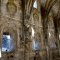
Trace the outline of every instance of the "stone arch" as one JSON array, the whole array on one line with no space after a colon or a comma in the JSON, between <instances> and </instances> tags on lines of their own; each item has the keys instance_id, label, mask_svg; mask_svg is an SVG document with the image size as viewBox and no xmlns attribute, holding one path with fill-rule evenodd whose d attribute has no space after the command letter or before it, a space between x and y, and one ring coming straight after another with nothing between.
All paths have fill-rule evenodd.
<instances>
[{"instance_id":1,"label":"stone arch","mask_svg":"<svg viewBox=\"0 0 60 60\"><path fill-rule=\"evenodd\" d=\"M0 35L1 39L1 45L2 43L2 38L3 32L9 32L11 36L13 36L15 44L16 44L15 47L16 45L16 50L15 51L10 54L8 54L10 57L11 54L15 57L16 52L17 54L19 43L20 39L19 38L19 30L16 25L17 24L14 24L11 26L8 25L12 23L7 24L9 23L4 23L6 24L2 24L1 29L1 37ZM2 56L6 56L5 53L2 52Z\"/></svg>"}]
</instances>

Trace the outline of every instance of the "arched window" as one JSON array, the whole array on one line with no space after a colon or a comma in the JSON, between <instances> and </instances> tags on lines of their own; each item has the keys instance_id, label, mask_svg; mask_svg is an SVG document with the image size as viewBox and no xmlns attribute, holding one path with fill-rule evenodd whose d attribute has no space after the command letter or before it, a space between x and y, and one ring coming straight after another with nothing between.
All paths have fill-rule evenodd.
<instances>
[{"instance_id":1,"label":"arched window","mask_svg":"<svg viewBox=\"0 0 60 60\"><path fill-rule=\"evenodd\" d=\"M41 49L41 45L39 40L35 39L37 40L33 40L33 50L34 50L37 51L35 50L39 51Z\"/></svg>"},{"instance_id":2,"label":"arched window","mask_svg":"<svg viewBox=\"0 0 60 60\"><path fill-rule=\"evenodd\" d=\"M5 32L3 33L2 46L2 52L11 52L15 50L15 46L14 41L10 34Z\"/></svg>"},{"instance_id":3,"label":"arched window","mask_svg":"<svg viewBox=\"0 0 60 60\"><path fill-rule=\"evenodd\" d=\"M0 59L1 57L1 47L0 49Z\"/></svg>"},{"instance_id":4,"label":"arched window","mask_svg":"<svg viewBox=\"0 0 60 60\"><path fill-rule=\"evenodd\" d=\"M37 9L37 0L35 0L34 5L33 3L33 7Z\"/></svg>"}]
</instances>

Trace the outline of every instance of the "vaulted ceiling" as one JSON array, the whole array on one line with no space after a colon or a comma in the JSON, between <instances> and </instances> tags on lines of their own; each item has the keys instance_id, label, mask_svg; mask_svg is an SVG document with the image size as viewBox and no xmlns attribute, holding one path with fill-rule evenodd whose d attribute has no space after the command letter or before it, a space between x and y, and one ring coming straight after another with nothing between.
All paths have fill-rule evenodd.
<instances>
[{"instance_id":1,"label":"vaulted ceiling","mask_svg":"<svg viewBox=\"0 0 60 60\"><path fill-rule=\"evenodd\" d=\"M43 16L46 16L48 13L49 15L50 10L52 12L55 23L58 24L60 27L60 23L59 24L57 23L60 22L60 6L60 0L37 0L39 3L41 7L41 12ZM22 8L26 14L29 14L31 12L33 5L33 4L35 0L21 0L22 2ZM47 12L47 13L46 14L46 12ZM45 14L46 15L44 15L44 14Z\"/></svg>"},{"instance_id":2,"label":"vaulted ceiling","mask_svg":"<svg viewBox=\"0 0 60 60\"><path fill-rule=\"evenodd\" d=\"M58 0L36 0L39 1L41 6L42 6L48 11L50 11L52 8L53 13L56 14L57 14L57 13L59 9L59 3L60 1ZM35 0L21 0L22 2L22 6L25 7L25 11L30 10L31 10L32 7Z\"/></svg>"}]
</instances>

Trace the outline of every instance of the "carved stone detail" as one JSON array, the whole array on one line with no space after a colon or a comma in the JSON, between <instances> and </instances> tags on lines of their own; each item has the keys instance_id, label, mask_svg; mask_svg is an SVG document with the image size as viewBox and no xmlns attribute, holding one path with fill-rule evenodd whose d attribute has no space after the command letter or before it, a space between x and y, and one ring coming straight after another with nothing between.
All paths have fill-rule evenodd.
<instances>
[{"instance_id":1,"label":"carved stone detail","mask_svg":"<svg viewBox=\"0 0 60 60\"><path fill-rule=\"evenodd\" d=\"M6 5L7 10L10 15L14 15L17 11L17 7L15 3L10 1L11 2L8 1Z\"/></svg>"}]
</instances>

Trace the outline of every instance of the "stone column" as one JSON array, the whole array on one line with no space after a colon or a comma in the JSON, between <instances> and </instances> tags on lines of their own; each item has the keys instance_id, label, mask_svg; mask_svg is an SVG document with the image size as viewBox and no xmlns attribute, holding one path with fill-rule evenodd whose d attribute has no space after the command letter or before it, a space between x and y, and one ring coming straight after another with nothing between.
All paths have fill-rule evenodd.
<instances>
[{"instance_id":1,"label":"stone column","mask_svg":"<svg viewBox=\"0 0 60 60\"><path fill-rule=\"evenodd\" d=\"M48 40L48 47L50 54L50 58L49 59L51 60L52 58L52 52L53 50L51 49L56 49L56 42L55 29L53 20L52 13L50 11L48 18L48 28L47 32Z\"/></svg>"},{"instance_id":2,"label":"stone column","mask_svg":"<svg viewBox=\"0 0 60 60\"><path fill-rule=\"evenodd\" d=\"M1 59L1 35L0 35L0 59ZM0 9L0 20L1 20L1 9ZM1 0L0 0L0 8L1 8ZM1 31L0 31L1 32ZM0 33L1 34L1 33Z\"/></svg>"},{"instance_id":3,"label":"stone column","mask_svg":"<svg viewBox=\"0 0 60 60\"><path fill-rule=\"evenodd\" d=\"M49 48L56 48L56 43L55 45L56 41L55 30L53 19L51 12L48 17L48 42Z\"/></svg>"},{"instance_id":4,"label":"stone column","mask_svg":"<svg viewBox=\"0 0 60 60\"><path fill-rule=\"evenodd\" d=\"M17 30L16 41L17 39L16 44L16 50L15 55L15 59L13 60L17 59L15 60L18 60L22 57L18 57L20 56L20 40L19 33L20 35L19 30L17 27Z\"/></svg>"},{"instance_id":5,"label":"stone column","mask_svg":"<svg viewBox=\"0 0 60 60\"><path fill-rule=\"evenodd\" d=\"M35 40L39 41L40 45L40 52L41 50L40 54L43 60L43 56L45 53L45 47L44 40L43 29L42 20L40 12L36 9L35 10L34 8L33 13L31 17L32 17L30 24L31 22L31 41L34 42ZM33 44L33 43L32 42L32 44Z\"/></svg>"},{"instance_id":6,"label":"stone column","mask_svg":"<svg viewBox=\"0 0 60 60\"><path fill-rule=\"evenodd\" d=\"M0 60L1 60L2 54L1 48L2 44L2 40L1 36L2 38L1 33L1 29L0 32Z\"/></svg>"},{"instance_id":7,"label":"stone column","mask_svg":"<svg viewBox=\"0 0 60 60\"><path fill-rule=\"evenodd\" d=\"M58 41L57 39L58 42L58 46L59 52L60 54L60 27L58 27L58 31L57 35Z\"/></svg>"},{"instance_id":8,"label":"stone column","mask_svg":"<svg viewBox=\"0 0 60 60\"><path fill-rule=\"evenodd\" d=\"M29 60L29 53L30 47L29 49L30 45L29 47L30 39L29 35L30 37L29 32L29 25L30 27L29 22L29 15L27 13L26 16L24 20L24 56L25 60Z\"/></svg>"}]
</instances>

